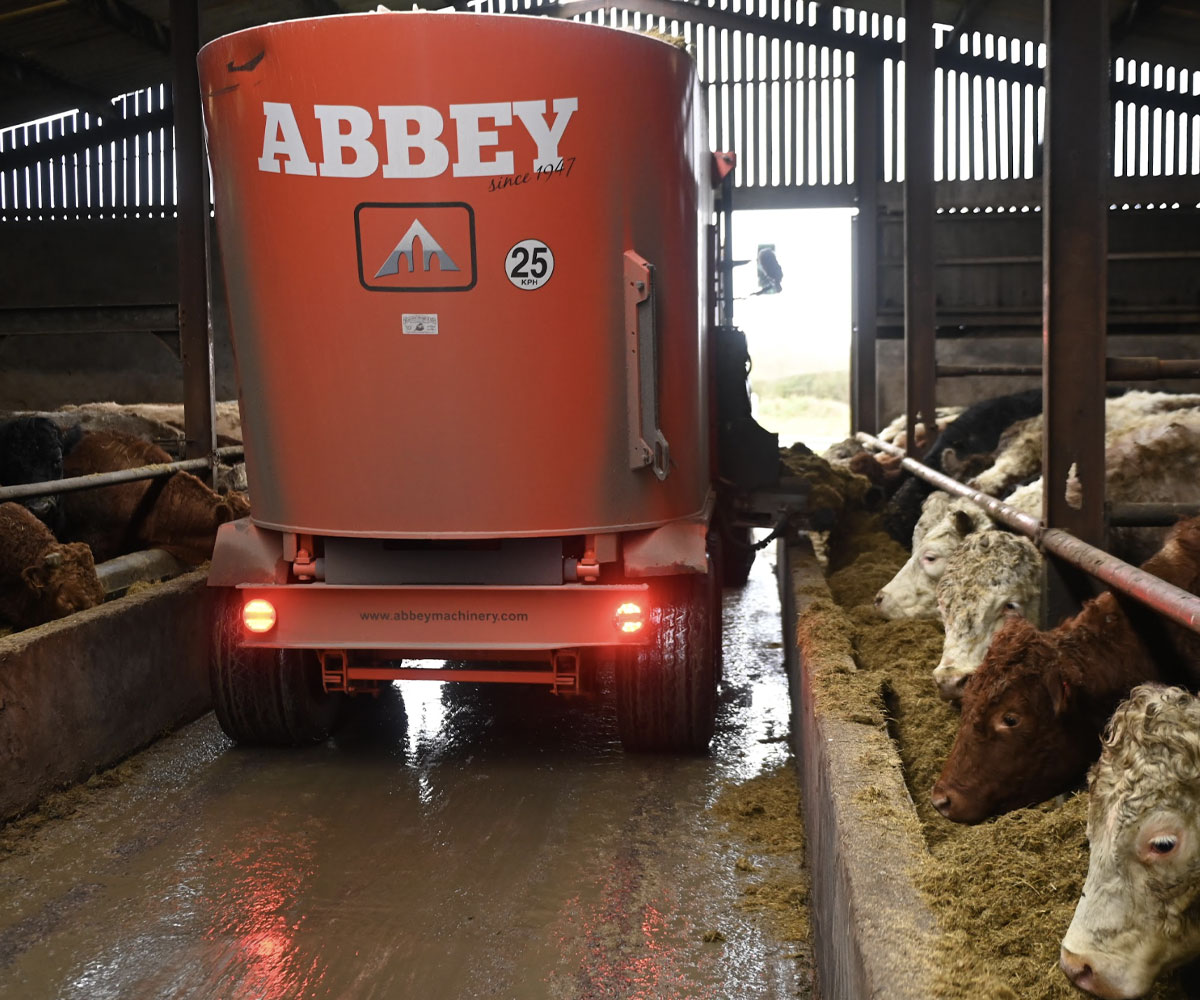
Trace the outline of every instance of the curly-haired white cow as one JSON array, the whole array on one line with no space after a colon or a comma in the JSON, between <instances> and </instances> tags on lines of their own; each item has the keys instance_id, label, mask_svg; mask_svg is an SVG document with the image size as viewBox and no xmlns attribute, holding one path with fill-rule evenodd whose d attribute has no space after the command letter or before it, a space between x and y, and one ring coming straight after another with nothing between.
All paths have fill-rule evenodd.
<instances>
[{"instance_id":1,"label":"curly-haired white cow","mask_svg":"<svg viewBox=\"0 0 1200 1000\"><path fill-rule=\"evenodd\" d=\"M1106 497L1109 502L1195 502L1200 495L1200 410L1187 409L1168 414L1150 413L1131 423L1105 447ZM1160 528L1117 528L1110 531L1109 550L1126 561L1139 563L1159 551L1168 529ZM1005 502L1034 517L1041 518L1042 480L1038 479L1014 491ZM1070 479L1063 488L1069 502L1079 499L1081 487L1078 480Z\"/></svg>"},{"instance_id":2,"label":"curly-haired white cow","mask_svg":"<svg viewBox=\"0 0 1200 1000\"><path fill-rule=\"evenodd\" d=\"M1105 406L1106 448L1111 448L1127 437L1175 420L1188 420L1200 424L1200 395L1139 391L1132 391L1121 396L1108 399ZM1013 424L1003 432L998 443L992 466L974 477L968 485L992 496L1001 496L1014 486L1037 474L1042 465L1043 415L1039 414Z\"/></svg>"},{"instance_id":3,"label":"curly-haired white cow","mask_svg":"<svg viewBox=\"0 0 1200 1000\"><path fill-rule=\"evenodd\" d=\"M937 587L950 558L969 534L994 528L993 521L970 500L957 499L942 491L935 491L923 500L921 515L914 530L912 555L896 574L878 593L874 602L876 609L888 619L938 617Z\"/></svg>"},{"instance_id":4,"label":"curly-haired white cow","mask_svg":"<svg viewBox=\"0 0 1200 1000\"><path fill-rule=\"evenodd\" d=\"M983 662L993 636L1009 616L1019 616L1038 622L1041 611L1041 578L1042 558L1035 545L1024 537L997 530L971 532L948 560L945 571L936 588L938 610L945 627L945 638L941 660L932 674L941 695L948 700L960 700L965 681Z\"/></svg>"},{"instance_id":5,"label":"curly-haired white cow","mask_svg":"<svg viewBox=\"0 0 1200 1000\"><path fill-rule=\"evenodd\" d=\"M1200 954L1200 700L1179 688L1141 684L1117 709L1106 727L1101 758L1088 772L1089 808L1087 824L1090 858L1085 884L1072 921L1062 941L1060 968L1076 986L1104 998L1135 998L1148 992L1157 975Z\"/></svg>"}]
</instances>

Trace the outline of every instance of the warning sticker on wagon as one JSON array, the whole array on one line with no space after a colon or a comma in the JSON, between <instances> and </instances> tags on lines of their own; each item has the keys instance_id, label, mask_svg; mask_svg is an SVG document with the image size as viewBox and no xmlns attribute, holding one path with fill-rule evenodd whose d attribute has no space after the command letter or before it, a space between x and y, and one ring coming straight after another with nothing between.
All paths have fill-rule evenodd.
<instances>
[{"instance_id":1,"label":"warning sticker on wagon","mask_svg":"<svg viewBox=\"0 0 1200 1000\"><path fill-rule=\"evenodd\" d=\"M428 335L435 335L439 333L438 322L438 314L410 314L404 313L402 317L402 326L403 334Z\"/></svg>"}]
</instances>

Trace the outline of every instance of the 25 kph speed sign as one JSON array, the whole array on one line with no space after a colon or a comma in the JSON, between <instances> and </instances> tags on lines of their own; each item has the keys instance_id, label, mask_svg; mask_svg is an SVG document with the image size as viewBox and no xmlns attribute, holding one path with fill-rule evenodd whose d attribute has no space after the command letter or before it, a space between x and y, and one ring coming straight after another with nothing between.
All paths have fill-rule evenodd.
<instances>
[{"instance_id":1,"label":"25 kph speed sign","mask_svg":"<svg viewBox=\"0 0 1200 1000\"><path fill-rule=\"evenodd\" d=\"M538 289L548 282L554 271L554 256L549 247L538 239L525 239L514 245L508 252L505 262L505 269L510 282L520 289L531 290Z\"/></svg>"}]
</instances>

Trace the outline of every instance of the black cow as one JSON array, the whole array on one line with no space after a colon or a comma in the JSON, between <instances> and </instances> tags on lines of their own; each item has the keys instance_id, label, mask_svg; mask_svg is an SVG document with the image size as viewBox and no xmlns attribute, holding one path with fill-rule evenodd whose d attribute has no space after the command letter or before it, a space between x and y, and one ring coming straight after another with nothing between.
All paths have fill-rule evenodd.
<instances>
[{"instance_id":1,"label":"black cow","mask_svg":"<svg viewBox=\"0 0 1200 1000\"><path fill-rule=\"evenodd\" d=\"M62 479L64 454L79 440L81 433L78 426L64 433L48 418L37 416L27 416L0 421L0 485L8 486ZM19 501L56 533L60 527L59 498L56 494L23 498Z\"/></svg>"},{"instance_id":2,"label":"black cow","mask_svg":"<svg viewBox=\"0 0 1200 1000\"><path fill-rule=\"evenodd\" d=\"M1042 389L1033 389L982 401L971 406L945 428L922 458L922 462L941 472L941 454L948 448L953 448L960 459L994 450L1003 431L1015 421L1038 415L1042 409ZM909 546L924 498L935 488L917 477L910 477L904 481L891 498L884 515L885 528L894 539Z\"/></svg>"}]
</instances>

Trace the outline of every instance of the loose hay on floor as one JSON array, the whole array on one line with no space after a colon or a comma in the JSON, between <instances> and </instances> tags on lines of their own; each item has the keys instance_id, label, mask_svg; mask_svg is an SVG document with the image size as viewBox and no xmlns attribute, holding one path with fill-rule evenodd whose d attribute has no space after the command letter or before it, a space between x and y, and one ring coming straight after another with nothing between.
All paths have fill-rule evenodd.
<instances>
[{"instance_id":1,"label":"loose hay on floor","mask_svg":"<svg viewBox=\"0 0 1200 1000\"><path fill-rule=\"evenodd\" d=\"M135 755L115 765L98 771L85 781L52 793L41 800L35 808L14 818L0 824L0 858L26 850L30 840L42 827L51 822L71 817L100 790L119 786L141 771L144 763Z\"/></svg>"},{"instance_id":2,"label":"loose hay on floor","mask_svg":"<svg viewBox=\"0 0 1200 1000\"><path fill-rule=\"evenodd\" d=\"M743 783L726 785L712 808L755 856L738 858L734 867L744 876L741 905L747 909L769 913L783 941L808 943L811 935L809 916L809 879L804 863L805 842L798 783L793 763L791 759Z\"/></svg>"},{"instance_id":3,"label":"loose hay on floor","mask_svg":"<svg viewBox=\"0 0 1200 1000\"><path fill-rule=\"evenodd\" d=\"M1066 1000L1082 996L1057 968L1059 944L1071 918L1087 870L1086 792L1074 795L1062 805L1051 803L1017 811L973 827L950 823L934 810L927 796L954 741L958 713L938 697L930 675L940 656L943 635L938 621L885 621L870 606L875 592L908 558L904 549L879 533L872 518L860 517L849 532L832 531L829 544L830 588L837 603L816 600L798 620L799 639L812 664L821 664L813 675L814 698L821 714L876 725L886 724L896 740L905 777L929 852L913 878L934 912L941 928L937 959L937 997L997 1000ZM1185 1000L1189 995L1176 977L1163 977L1149 996L1154 1000ZM882 808L880 791L867 780L854 797L866 809ZM870 754L864 772L883 763Z\"/></svg>"}]
</instances>

